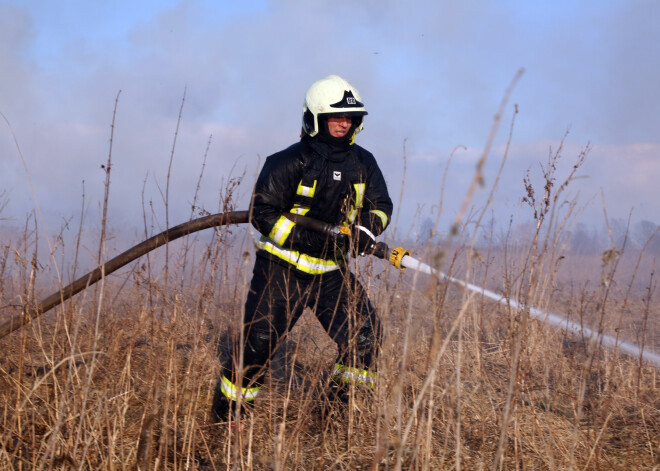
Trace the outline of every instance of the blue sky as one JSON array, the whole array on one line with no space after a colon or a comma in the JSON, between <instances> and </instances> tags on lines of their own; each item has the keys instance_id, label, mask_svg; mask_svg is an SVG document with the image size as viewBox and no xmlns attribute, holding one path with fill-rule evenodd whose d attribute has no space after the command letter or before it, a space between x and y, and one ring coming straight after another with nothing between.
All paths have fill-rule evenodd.
<instances>
[{"instance_id":1,"label":"blue sky","mask_svg":"<svg viewBox=\"0 0 660 471\"><path fill-rule=\"evenodd\" d=\"M531 213L519 204L524 192L522 180L528 168L534 176L568 130L559 175L566 175L581 149L589 143L593 147L569 196L579 195L584 222L600 227L602 220L602 191L610 217L660 220L660 200L656 182L660 172L660 27L660 3L653 1L500 1L423 1L247 2L176 0L141 1L0 1L0 110L10 123L18 141L46 223L53 228L79 217L84 180L87 225L98 224L104 174L100 167L107 159L114 99L120 91L113 146L110 204L110 227L123 228L141 227L144 199L162 224L165 218L162 197L178 114L185 89L185 99L170 180L170 220L178 223L188 218L207 143L211 139L198 203L210 212L218 211L221 188L231 176L246 175L235 206L246 207L250 188L265 157L297 140L305 90L313 81L335 72L357 86L370 112L357 142L374 152L385 174L403 226L436 214L440 198L440 182L451 150L461 145L450 164L439 230L446 230L460 207L504 92L520 67L526 71L512 93L486 167L486 183L472 203L482 206L502 159L514 105L519 105L510 151L490 213L502 224L528 219ZM2 119L0 123L0 192L7 202L0 224L20 226L36 204L10 130ZM405 141L406 184L400 199Z\"/></svg>"}]
</instances>

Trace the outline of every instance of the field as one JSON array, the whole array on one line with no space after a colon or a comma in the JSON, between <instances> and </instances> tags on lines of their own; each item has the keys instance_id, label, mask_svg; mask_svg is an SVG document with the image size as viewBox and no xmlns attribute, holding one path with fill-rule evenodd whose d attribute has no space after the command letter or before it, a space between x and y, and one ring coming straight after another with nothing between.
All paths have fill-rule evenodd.
<instances>
[{"instance_id":1,"label":"field","mask_svg":"<svg viewBox=\"0 0 660 471\"><path fill-rule=\"evenodd\" d=\"M448 283L408 270L401 272L377 259L361 259L359 273L384 322L385 336L378 365L379 379L376 389L352 388L350 405L328 417L322 413L323 392L336 350L310 311L305 313L274 359L265 388L239 424L211 423L209 411L219 367L216 351L221 331L238 326L253 258L252 240L223 228L209 240L185 240L170 244L167 270L161 256L150 256L111 276L0 341L3 356L0 365L0 469L653 469L660 466L660 388L658 368L531 320L525 310L514 310ZM660 313L652 298L652 263L631 253L611 260L597 256L566 257L560 250L539 250L531 243L511 249L486 246L466 248L458 235L453 245L431 244L417 246L414 253L454 274L544 309L560 312L615 335L658 349ZM2 303L12 312L50 293L47 287L34 288L35 270L30 261L30 233L21 241L7 241L2 260Z\"/></svg>"},{"instance_id":2,"label":"field","mask_svg":"<svg viewBox=\"0 0 660 471\"><path fill-rule=\"evenodd\" d=\"M467 469L627 470L660 468L660 384L657 365L600 345L603 334L660 352L660 308L655 300L655 258L644 246L629 250L611 235L607 246L587 254L572 251L567 235L574 221L575 203L562 196L584 154L563 182L557 182L558 153L546 164L539 195L526 176L524 202L534 215L525 230L511 229L496 241L481 222L486 211L462 214L444 237L432 232L426 239L409 245L414 255L446 273L501 294L504 302L496 302L445 280L411 271L400 271L373 257L361 258L353 265L385 325L375 389L351 386L349 405L329 412L323 404L337 349L308 310L287 337L282 339L260 395L239 421L213 423L209 412L219 371L218 346L224 332L238 332L254 255L254 234L229 225L175 241L111 274L0 340L0 469L169 469L176 470L263 469L404 470ZM2 239L0 262L0 323L35 308L37 302L85 272L83 252L105 261L111 223L105 220L108 182L98 249L79 239L65 251L62 239L49 261L39 256L39 233L28 220L25 231ZM599 333L597 338L569 334L529 317L531 307L560 314ZM231 186L222 206L231 207Z\"/></svg>"}]
</instances>

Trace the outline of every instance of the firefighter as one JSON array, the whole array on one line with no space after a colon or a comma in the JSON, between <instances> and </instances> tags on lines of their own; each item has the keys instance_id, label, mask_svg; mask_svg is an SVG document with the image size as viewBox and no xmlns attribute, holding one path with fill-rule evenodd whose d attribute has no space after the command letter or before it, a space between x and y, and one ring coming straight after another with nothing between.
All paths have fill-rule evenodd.
<instances>
[{"instance_id":1,"label":"firefighter","mask_svg":"<svg viewBox=\"0 0 660 471\"><path fill-rule=\"evenodd\" d=\"M306 308L311 308L326 331L338 346L338 354L331 376L331 395L345 402L347 384L356 383L372 387L376 381L375 365L381 334L379 318L364 289L348 266L349 257L368 254L373 250L375 239L388 225L392 211L392 204L383 175L371 153L353 142L362 128L366 109L358 92L349 82L336 75L331 75L314 83L307 91L303 110L301 140L289 147L268 157L257 179L251 203L252 224L261 234L243 319L242 336L234 345L221 345L222 374L217 383L212 409L214 420L226 420L238 400L247 404L257 398L270 358ZM300 227L286 217L287 212L319 219L340 229L334 237Z\"/></svg>"}]
</instances>

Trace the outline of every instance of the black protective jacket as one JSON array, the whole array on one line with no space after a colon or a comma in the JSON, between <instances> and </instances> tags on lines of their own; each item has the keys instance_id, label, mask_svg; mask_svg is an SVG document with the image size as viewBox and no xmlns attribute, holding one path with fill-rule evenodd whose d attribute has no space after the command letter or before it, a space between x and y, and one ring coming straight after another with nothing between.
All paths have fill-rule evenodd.
<instances>
[{"instance_id":1,"label":"black protective jacket","mask_svg":"<svg viewBox=\"0 0 660 471\"><path fill-rule=\"evenodd\" d=\"M263 235L258 256L267 257L285 264L291 264L303 272L318 274L325 270L309 269L309 264L301 262L312 260L311 266L316 266L318 259L339 263L326 236L295 225L284 217L282 213L293 212L321 220L336 226L360 224L378 236L389 223L392 212L392 204L383 175L371 153L356 144L336 148L317 138L305 138L299 142L268 157L256 183L252 204L252 224Z\"/></svg>"}]
</instances>

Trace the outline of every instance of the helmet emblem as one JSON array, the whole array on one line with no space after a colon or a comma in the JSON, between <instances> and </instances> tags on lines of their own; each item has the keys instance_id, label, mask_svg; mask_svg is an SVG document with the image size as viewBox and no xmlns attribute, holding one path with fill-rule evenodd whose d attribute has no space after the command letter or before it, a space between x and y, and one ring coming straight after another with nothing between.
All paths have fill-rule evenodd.
<instances>
[{"instance_id":1,"label":"helmet emblem","mask_svg":"<svg viewBox=\"0 0 660 471\"><path fill-rule=\"evenodd\" d=\"M356 99L352 91L353 90L344 90L344 94L341 100L336 103L328 105L332 108L344 108L348 107L357 108L364 107L363 103L362 103Z\"/></svg>"}]
</instances>

